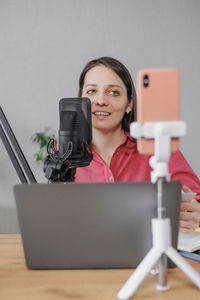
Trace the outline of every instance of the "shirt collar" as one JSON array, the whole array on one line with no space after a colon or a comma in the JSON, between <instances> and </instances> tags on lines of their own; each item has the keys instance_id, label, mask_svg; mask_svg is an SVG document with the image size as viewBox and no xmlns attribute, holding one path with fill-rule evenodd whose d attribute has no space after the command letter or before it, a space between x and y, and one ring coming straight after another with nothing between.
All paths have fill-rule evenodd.
<instances>
[{"instance_id":1,"label":"shirt collar","mask_svg":"<svg viewBox=\"0 0 200 300\"><path fill-rule=\"evenodd\" d=\"M133 137L131 137L129 132L125 132L125 137L121 145L119 146L133 146L133 143L135 146L136 142L136 138L135 140Z\"/></svg>"},{"instance_id":2,"label":"shirt collar","mask_svg":"<svg viewBox=\"0 0 200 300\"><path fill-rule=\"evenodd\" d=\"M122 147L133 148L136 144L136 139L135 139L132 137L131 137L129 132L125 131L125 136L123 142L117 147ZM94 151L91 147L92 153L96 153L98 152Z\"/></svg>"}]
</instances>

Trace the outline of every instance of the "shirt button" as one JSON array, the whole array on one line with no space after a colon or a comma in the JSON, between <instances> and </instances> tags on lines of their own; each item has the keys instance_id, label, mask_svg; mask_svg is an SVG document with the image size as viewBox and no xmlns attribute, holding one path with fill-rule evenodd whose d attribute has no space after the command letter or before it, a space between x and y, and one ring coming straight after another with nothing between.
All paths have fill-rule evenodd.
<instances>
[{"instance_id":1,"label":"shirt button","mask_svg":"<svg viewBox=\"0 0 200 300\"><path fill-rule=\"evenodd\" d=\"M113 182L111 181L113 181L113 177L111 175L109 178L109 181Z\"/></svg>"},{"instance_id":2,"label":"shirt button","mask_svg":"<svg viewBox=\"0 0 200 300\"><path fill-rule=\"evenodd\" d=\"M119 154L119 152L116 152L117 157Z\"/></svg>"}]
</instances>

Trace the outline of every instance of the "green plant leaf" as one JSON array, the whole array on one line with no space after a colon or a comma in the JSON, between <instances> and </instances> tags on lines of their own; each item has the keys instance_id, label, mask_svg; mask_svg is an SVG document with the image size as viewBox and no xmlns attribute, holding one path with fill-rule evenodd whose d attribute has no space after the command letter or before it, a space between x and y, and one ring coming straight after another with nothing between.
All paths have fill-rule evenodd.
<instances>
[{"instance_id":1,"label":"green plant leaf","mask_svg":"<svg viewBox=\"0 0 200 300\"><path fill-rule=\"evenodd\" d=\"M48 134L49 128L50 127L46 127L44 132L36 132L31 138L32 142L38 144L39 148L39 149L35 154L34 152L35 160L36 162L43 161L47 155L47 146L49 142L49 140L53 138L54 139L56 144L57 144L57 141L54 134Z\"/></svg>"}]
</instances>

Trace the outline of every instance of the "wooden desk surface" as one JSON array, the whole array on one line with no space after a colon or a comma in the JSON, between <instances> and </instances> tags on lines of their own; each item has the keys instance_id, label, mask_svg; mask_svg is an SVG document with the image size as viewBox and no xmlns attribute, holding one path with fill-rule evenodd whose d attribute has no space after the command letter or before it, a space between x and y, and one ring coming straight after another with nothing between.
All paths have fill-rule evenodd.
<instances>
[{"instance_id":1,"label":"wooden desk surface","mask_svg":"<svg viewBox=\"0 0 200 300\"><path fill-rule=\"evenodd\" d=\"M128 269L118 270L30 270L26 268L20 235L0 235L0 299L4 300L11 299L19 300L56 299L83 299L92 300L96 299L107 300L117 299L116 295L123 284L132 273L133 270ZM168 271L168 281L171 287L168 291L162 292L155 290L157 281L156 276L149 274L145 279L134 295L133 299L157 299L161 300L168 299L191 299L193 300L200 299L200 290L177 268ZM188 261L200 272L200 263L195 262Z\"/></svg>"}]
</instances>

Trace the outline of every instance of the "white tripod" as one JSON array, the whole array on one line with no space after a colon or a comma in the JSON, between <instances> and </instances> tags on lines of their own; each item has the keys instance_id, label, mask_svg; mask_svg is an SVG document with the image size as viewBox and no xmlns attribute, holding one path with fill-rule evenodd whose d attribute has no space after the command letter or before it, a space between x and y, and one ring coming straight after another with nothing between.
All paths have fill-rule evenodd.
<instances>
[{"instance_id":1,"label":"white tripod","mask_svg":"<svg viewBox=\"0 0 200 300\"><path fill-rule=\"evenodd\" d=\"M156 287L160 290L165 290L169 288L166 284L166 259L167 255L200 289L200 274L188 263L184 259L172 246L171 239L171 226L170 219L164 216L165 209L162 203L162 183L165 178L169 180L168 162L170 157L171 149L171 138L183 136L186 132L186 124L182 121L172 122L148 122L141 126L139 123L135 122L131 124L130 132L133 137L138 138L142 137L154 139L154 155L150 160L150 164L153 169L151 176L151 182L153 183L157 182L158 188L158 217L152 220L152 232L153 246L121 289L117 295L119 299L128 299L133 295L148 273L158 261L161 265L159 272L160 280L161 284Z\"/></svg>"}]
</instances>

